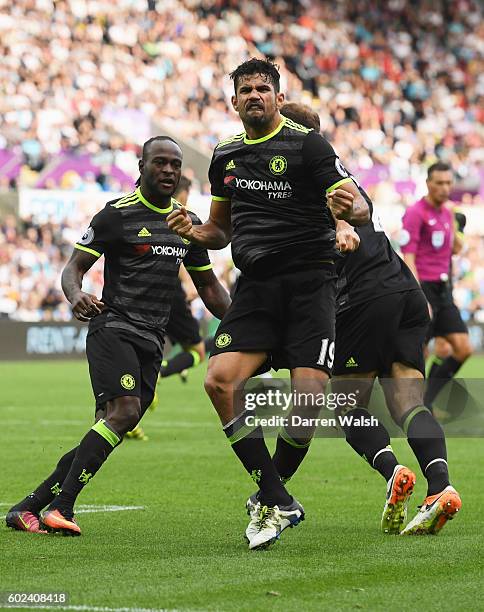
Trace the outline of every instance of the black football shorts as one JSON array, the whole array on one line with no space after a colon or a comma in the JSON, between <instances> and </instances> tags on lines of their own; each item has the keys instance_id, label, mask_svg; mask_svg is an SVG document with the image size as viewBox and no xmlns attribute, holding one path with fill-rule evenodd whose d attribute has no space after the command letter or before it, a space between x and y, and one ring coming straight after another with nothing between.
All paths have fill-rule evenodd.
<instances>
[{"instance_id":1,"label":"black football shorts","mask_svg":"<svg viewBox=\"0 0 484 612\"><path fill-rule=\"evenodd\" d=\"M184 347L192 346L197 344L202 340L199 331L199 324L197 320L193 315L188 304L184 291L180 288L175 294L170 313L170 317L166 329L166 334L172 344L180 344Z\"/></svg>"},{"instance_id":2,"label":"black football shorts","mask_svg":"<svg viewBox=\"0 0 484 612\"><path fill-rule=\"evenodd\" d=\"M86 342L86 352L88 360L91 382L96 402L96 410L102 409L107 401L124 396L139 396L143 413L152 402L162 358L162 353L155 343L128 331L114 328L101 328L88 334Z\"/></svg>"},{"instance_id":3,"label":"black football shorts","mask_svg":"<svg viewBox=\"0 0 484 612\"><path fill-rule=\"evenodd\" d=\"M458 309L453 300L452 291L448 282L440 281L436 282L422 281L421 286L426 297L432 308L432 318L427 333L426 340L428 341L432 338L438 336L445 336L452 333L467 333L468 331Z\"/></svg>"},{"instance_id":4,"label":"black football shorts","mask_svg":"<svg viewBox=\"0 0 484 612\"><path fill-rule=\"evenodd\" d=\"M335 288L336 276L332 264L322 264L322 268L290 272L260 281L243 275L239 277L231 306L218 327L211 356L229 352L267 352L270 358L267 365L275 369L305 367L320 369L330 374L334 356Z\"/></svg>"},{"instance_id":5,"label":"black football shorts","mask_svg":"<svg viewBox=\"0 0 484 612\"><path fill-rule=\"evenodd\" d=\"M425 365L423 351L428 325L430 320L426 298L420 288L378 297L372 301L357 305L337 315L336 322L336 342L335 361L333 372L334 376L362 373L377 372L380 377L390 376L392 364L398 362L416 369L424 375Z\"/></svg>"}]
</instances>

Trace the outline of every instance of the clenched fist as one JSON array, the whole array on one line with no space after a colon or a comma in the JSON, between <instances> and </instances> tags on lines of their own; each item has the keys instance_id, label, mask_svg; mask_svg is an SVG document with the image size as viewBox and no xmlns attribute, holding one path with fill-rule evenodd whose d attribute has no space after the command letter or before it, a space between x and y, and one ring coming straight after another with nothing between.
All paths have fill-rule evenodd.
<instances>
[{"instance_id":1,"label":"clenched fist","mask_svg":"<svg viewBox=\"0 0 484 612\"><path fill-rule=\"evenodd\" d=\"M185 239L190 239L192 235L193 227L192 220L185 207L180 208L175 210L169 214L166 220L169 228L176 233L181 237Z\"/></svg>"}]
</instances>

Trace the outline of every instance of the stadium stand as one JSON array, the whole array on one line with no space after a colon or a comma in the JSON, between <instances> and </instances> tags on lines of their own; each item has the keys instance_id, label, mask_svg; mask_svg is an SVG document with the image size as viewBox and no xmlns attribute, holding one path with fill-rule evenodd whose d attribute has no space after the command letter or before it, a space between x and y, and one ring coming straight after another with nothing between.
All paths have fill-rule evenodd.
<instances>
[{"instance_id":1,"label":"stadium stand","mask_svg":"<svg viewBox=\"0 0 484 612\"><path fill-rule=\"evenodd\" d=\"M283 2L220 0L119 0L115 6L106 0L0 0L0 46L3 58L0 73L0 191L28 187L95 192L129 191L136 177L140 143L154 131L165 130L194 145L207 157L218 140L240 130L240 123L229 107L233 85L226 75L241 60L254 55L270 55L280 66L288 99L308 103L321 115L322 130L377 203L405 205L411 202L425 178L425 166L439 158L449 162L457 172L456 197L473 206L484 203L483 138L484 108L484 83L482 61L484 26L477 0L391 0L377 5L373 0L326 2L287 0ZM71 316L59 293L59 273L80 226L54 222L42 223L7 216L0 226L0 315L26 320L67 319ZM466 317L482 317L484 284L482 236L469 237L469 249L457 264L456 298ZM93 293L100 284L99 271L89 277Z\"/></svg>"}]
</instances>

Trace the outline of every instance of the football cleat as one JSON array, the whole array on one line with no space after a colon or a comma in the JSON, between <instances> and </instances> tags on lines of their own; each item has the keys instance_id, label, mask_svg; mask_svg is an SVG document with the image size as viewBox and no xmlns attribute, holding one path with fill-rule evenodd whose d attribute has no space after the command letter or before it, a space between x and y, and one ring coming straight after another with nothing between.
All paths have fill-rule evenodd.
<instances>
[{"instance_id":1,"label":"football cleat","mask_svg":"<svg viewBox=\"0 0 484 612\"><path fill-rule=\"evenodd\" d=\"M189 371L190 370L186 369L179 372L179 376L182 383L186 384L188 381L188 375Z\"/></svg>"},{"instance_id":2,"label":"football cleat","mask_svg":"<svg viewBox=\"0 0 484 612\"><path fill-rule=\"evenodd\" d=\"M305 516L303 507L293 497L293 503L288 506L275 506L273 507L263 506L259 503L257 507L258 512L253 512L246 534L249 532L251 536L249 542L249 549L254 550L261 550L267 548L278 539L283 531L288 527L292 528L304 520Z\"/></svg>"},{"instance_id":3,"label":"football cleat","mask_svg":"<svg viewBox=\"0 0 484 612\"><path fill-rule=\"evenodd\" d=\"M33 533L48 533L40 528L39 517L35 514L29 511L14 511L10 510L6 516L6 523L7 527L17 530Z\"/></svg>"},{"instance_id":4,"label":"football cleat","mask_svg":"<svg viewBox=\"0 0 484 612\"><path fill-rule=\"evenodd\" d=\"M392 476L388 482L387 489L386 500L381 520L381 528L384 533L391 534L399 534L406 520L408 501L413 492L416 480L415 474L405 466L396 465Z\"/></svg>"},{"instance_id":5,"label":"football cleat","mask_svg":"<svg viewBox=\"0 0 484 612\"><path fill-rule=\"evenodd\" d=\"M448 520L452 520L461 508L462 504L460 496L454 488L449 485L441 492L435 495L427 496L416 515L407 525L400 535L435 535L439 533Z\"/></svg>"},{"instance_id":6,"label":"football cleat","mask_svg":"<svg viewBox=\"0 0 484 612\"><path fill-rule=\"evenodd\" d=\"M144 433L144 431L139 424L134 429L130 431L125 434L125 437L129 439L134 439L143 441L147 441L149 440L148 436Z\"/></svg>"},{"instance_id":7,"label":"football cleat","mask_svg":"<svg viewBox=\"0 0 484 612\"><path fill-rule=\"evenodd\" d=\"M246 540L250 543L250 542L253 537L258 531L258 520L260 509L259 495L260 491L258 491L249 497L246 503L246 507L247 513L250 517L250 521L245 533Z\"/></svg>"},{"instance_id":8,"label":"football cleat","mask_svg":"<svg viewBox=\"0 0 484 612\"><path fill-rule=\"evenodd\" d=\"M40 521L40 525L49 532L54 533L60 533L66 536L81 536L81 530L72 516L65 516L57 509L48 510L48 509L41 514Z\"/></svg>"}]
</instances>

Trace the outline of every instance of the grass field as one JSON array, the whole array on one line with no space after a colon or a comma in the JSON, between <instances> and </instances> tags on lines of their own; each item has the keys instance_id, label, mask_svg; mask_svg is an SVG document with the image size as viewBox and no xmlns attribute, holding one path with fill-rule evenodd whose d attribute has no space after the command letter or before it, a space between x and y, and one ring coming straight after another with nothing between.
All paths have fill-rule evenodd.
<instances>
[{"instance_id":1,"label":"grass field","mask_svg":"<svg viewBox=\"0 0 484 612\"><path fill-rule=\"evenodd\" d=\"M413 609L466 610L484 609L482 590L484 488L482 482L484 447L481 439L453 439L448 442L452 481L463 497L463 511L438 537L408 538L381 535L379 525L385 487L383 480L339 439L317 439L304 465L291 483L290 491L305 505L307 520L295 529L287 530L270 551L248 552L243 536L247 521L243 503L254 488L227 444L214 412L202 388L203 366L191 373L188 384L183 386L175 376L159 385L160 407L145 417L143 425L150 438L148 442L125 441L80 496L78 520L84 534L78 539L16 533L0 525L0 591L69 592L68 610L162 609L195 610L409 610ZM86 362L1 363L0 515L35 486L50 471L61 454L74 446L91 424L92 402ZM404 439L393 444L401 460L418 473L418 466ZM484 358L473 358L462 375L483 376ZM420 477L410 506L413 514L425 493L424 478ZM113 506L142 508L122 510Z\"/></svg>"}]
</instances>

